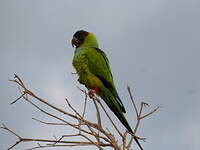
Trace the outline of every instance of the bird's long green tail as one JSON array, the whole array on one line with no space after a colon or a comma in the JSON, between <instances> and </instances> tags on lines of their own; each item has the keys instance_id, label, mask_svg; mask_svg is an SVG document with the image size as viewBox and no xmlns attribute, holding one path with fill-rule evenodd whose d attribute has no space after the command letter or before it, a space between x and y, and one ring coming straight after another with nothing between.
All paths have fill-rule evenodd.
<instances>
[{"instance_id":1,"label":"bird's long green tail","mask_svg":"<svg viewBox=\"0 0 200 150\"><path fill-rule=\"evenodd\" d=\"M123 113L123 111L121 107L119 106L119 102L118 104L116 99L108 89L104 88L103 93L100 94L101 97L106 103L112 111L117 117L120 121L126 128L130 133L132 133L134 138L136 142L140 148L142 150L143 150L143 149L138 140L134 135L134 133L125 117Z\"/></svg>"}]
</instances>

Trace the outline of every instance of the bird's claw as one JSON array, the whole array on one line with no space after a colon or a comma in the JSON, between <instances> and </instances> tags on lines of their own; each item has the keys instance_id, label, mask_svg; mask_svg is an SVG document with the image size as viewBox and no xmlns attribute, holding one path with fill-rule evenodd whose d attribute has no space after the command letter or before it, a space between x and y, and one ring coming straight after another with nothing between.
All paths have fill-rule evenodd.
<instances>
[{"instance_id":1,"label":"bird's claw","mask_svg":"<svg viewBox=\"0 0 200 150\"><path fill-rule=\"evenodd\" d=\"M95 96L95 90L91 89L88 91L88 94L90 98L94 98Z\"/></svg>"}]
</instances>

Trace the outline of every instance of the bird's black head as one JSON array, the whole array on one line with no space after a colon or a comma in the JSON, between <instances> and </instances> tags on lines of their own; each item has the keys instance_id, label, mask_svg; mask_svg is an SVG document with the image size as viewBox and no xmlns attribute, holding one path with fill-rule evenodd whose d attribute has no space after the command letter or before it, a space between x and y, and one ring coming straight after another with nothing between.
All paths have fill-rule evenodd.
<instances>
[{"instance_id":1,"label":"bird's black head","mask_svg":"<svg viewBox=\"0 0 200 150\"><path fill-rule=\"evenodd\" d=\"M86 36L90 33L89 32L82 30L77 31L73 36L73 39L71 41L72 46L74 47L74 45L77 49L84 41L85 37L88 37Z\"/></svg>"}]
</instances>

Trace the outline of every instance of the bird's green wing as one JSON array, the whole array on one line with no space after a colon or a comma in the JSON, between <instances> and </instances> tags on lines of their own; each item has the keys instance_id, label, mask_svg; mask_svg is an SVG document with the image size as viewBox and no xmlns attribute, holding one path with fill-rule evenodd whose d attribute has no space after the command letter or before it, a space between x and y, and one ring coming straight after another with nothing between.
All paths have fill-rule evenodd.
<instances>
[{"instance_id":1,"label":"bird's green wing","mask_svg":"<svg viewBox=\"0 0 200 150\"><path fill-rule=\"evenodd\" d=\"M87 53L86 56L88 61L89 67L89 69L91 72L92 73L99 78L107 89L112 93L115 98L116 96L117 101L121 108L124 113L126 112L122 102L119 96L118 95L114 84L112 75L110 67L109 62L105 53L101 50L97 48L89 48Z\"/></svg>"}]
</instances>

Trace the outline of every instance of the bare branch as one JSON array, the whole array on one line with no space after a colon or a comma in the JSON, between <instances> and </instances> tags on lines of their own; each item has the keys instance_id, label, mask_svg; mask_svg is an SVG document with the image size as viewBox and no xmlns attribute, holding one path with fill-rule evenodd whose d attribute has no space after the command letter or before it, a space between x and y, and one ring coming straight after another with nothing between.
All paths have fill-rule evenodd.
<instances>
[{"instance_id":1,"label":"bare branch","mask_svg":"<svg viewBox=\"0 0 200 150\"><path fill-rule=\"evenodd\" d=\"M20 143L25 142L33 142L37 144L37 145L26 150L31 150L44 148L55 147L59 147L94 146L98 149L103 150L103 147L110 147L116 150L131 150L131 146L134 138L141 139L139 140L144 140L144 138L141 138L135 135L141 123L141 120L149 116L155 112L160 108L159 106L154 109L146 114L142 115L144 106L149 106L146 102L141 102L139 109L136 104L136 100L131 91L130 87L128 85L127 89L135 111L137 120L134 130L134 135L128 133L128 131L122 132L115 123L112 119L109 114L106 110L104 106L94 93L93 93L91 97L91 90L88 94L86 91L79 88L78 89L84 93L85 97L84 102L83 109L82 113L69 103L71 102L67 98L65 99L69 107L74 113L70 113L56 106L51 104L46 100L37 96L37 95L30 90L26 88L25 84L23 82L20 77L15 74L14 80L8 80L15 83L19 86L19 88L21 95L15 100L11 104L16 103L19 99L23 99L34 107L41 112L46 115L55 119L55 121L51 122L43 121L39 119L33 118L32 119L40 123L47 125L52 125L57 127L62 126L67 126L71 127L75 131L79 132L76 134L63 134L57 139L54 135L54 139L38 138L26 138L22 137L15 132L10 129L3 124L0 128L7 131L19 139L12 145L7 149L10 150ZM87 100L88 96L91 98L94 104L92 107L96 110L96 121L94 122L85 119L86 112L87 106ZM102 115L106 115L115 131L120 135L115 136L107 127L103 128L103 123L101 117ZM77 122L76 124L68 121L65 116L72 119ZM35 101L39 102L45 105L45 109L37 103ZM80 137L80 140L68 140L76 137ZM55 110L52 112L48 111L48 109ZM60 114L65 114L64 115L58 115ZM58 114L55 114L56 111ZM103 113L100 112L103 111Z\"/></svg>"},{"instance_id":2,"label":"bare branch","mask_svg":"<svg viewBox=\"0 0 200 150\"><path fill-rule=\"evenodd\" d=\"M9 132L13 134L20 139L22 138L16 133L10 129L5 126L5 124L2 124L2 127L0 127L1 128L8 131Z\"/></svg>"},{"instance_id":3,"label":"bare branch","mask_svg":"<svg viewBox=\"0 0 200 150\"><path fill-rule=\"evenodd\" d=\"M86 110L87 102L88 94L87 96L86 91L85 93L84 106L82 116L82 118L84 118Z\"/></svg>"},{"instance_id":4,"label":"bare branch","mask_svg":"<svg viewBox=\"0 0 200 150\"><path fill-rule=\"evenodd\" d=\"M157 106L155 109L145 115L141 116L140 119L145 119L143 118L147 117L157 111L160 107L161 106Z\"/></svg>"},{"instance_id":5,"label":"bare branch","mask_svg":"<svg viewBox=\"0 0 200 150\"><path fill-rule=\"evenodd\" d=\"M34 120L41 123L48 125L69 125L66 123L58 123L50 122L46 122L35 118L31 118Z\"/></svg>"},{"instance_id":6,"label":"bare branch","mask_svg":"<svg viewBox=\"0 0 200 150\"><path fill-rule=\"evenodd\" d=\"M135 110L137 118L139 115L135 101L135 99L132 94L131 90L129 86L127 86L127 89L130 97Z\"/></svg>"},{"instance_id":7,"label":"bare branch","mask_svg":"<svg viewBox=\"0 0 200 150\"><path fill-rule=\"evenodd\" d=\"M94 104L97 112L96 116L97 116L98 125L101 129L102 127L101 118L99 109L95 99L93 99Z\"/></svg>"},{"instance_id":8,"label":"bare branch","mask_svg":"<svg viewBox=\"0 0 200 150\"><path fill-rule=\"evenodd\" d=\"M24 92L21 96L9 104L14 104L15 103L25 95L25 94Z\"/></svg>"},{"instance_id":9,"label":"bare branch","mask_svg":"<svg viewBox=\"0 0 200 150\"><path fill-rule=\"evenodd\" d=\"M68 105L72 110L73 111L75 111L73 112L81 118L83 117L77 112L79 111L76 111L76 110L69 102L67 98L65 98L66 101ZM80 120L80 119L79 118L79 120Z\"/></svg>"}]
</instances>

